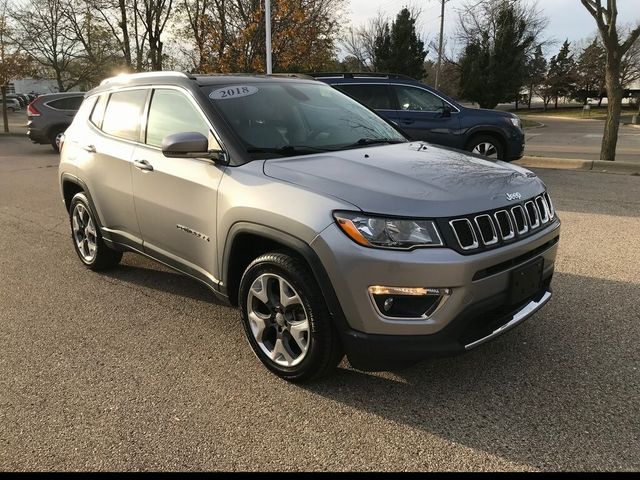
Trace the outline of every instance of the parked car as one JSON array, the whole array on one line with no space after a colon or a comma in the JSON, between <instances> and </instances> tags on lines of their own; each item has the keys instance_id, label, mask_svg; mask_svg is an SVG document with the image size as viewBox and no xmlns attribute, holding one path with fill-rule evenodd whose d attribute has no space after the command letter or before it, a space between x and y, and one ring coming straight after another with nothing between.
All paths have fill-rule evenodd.
<instances>
[{"instance_id":1,"label":"parked car","mask_svg":"<svg viewBox=\"0 0 640 480\"><path fill-rule=\"evenodd\" d=\"M27 134L32 142L42 144L50 144L55 151L59 151L59 142L64 132L72 122L74 117L82 102L84 97L84 93L72 92L74 93L64 93L48 94L39 96L30 103L27 108L27 112L28 120L27 124L28 128Z\"/></svg>"},{"instance_id":2,"label":"parked car","mask_svg":"<svg viewBox=\"0 0 640 480\"><path fill-rule=\"evenodd\" d=\"M435 354L466 352L523 322L548 302L561 225L544 184L535 174L521 167L409 140L395 126L351 98L321 82L300 78L241 75L188 75L172 72L125 75L109 79L89 92L62 142L59 178L62 197L69 215L72 244L82 264L95 271L117 266L124 251L139 252L204 283L222 301L240 308L242 323L251 348L268 369L289 381L301 381L330 373L345 354L356 369L377 370L406 365Z\"/></svg>"},{"instance_id":3,"label":"parked car","mask_svg":"<svg viewBox=\"0 0 640 480\"><path fill-rule=\"evenodd\" d=\"M477 154L508 161L520 159L524 152L525 138L519 117L509 112L464 107L444 94L407 76L390 74L348 73L319 73L310 75L329 84L359 101L395 123L412 138L446 146L470 151Z\"/></svg>"},{"instance_id":4,"label":"parked car","mask_svg":"<svg viewBox=\"0 0 640 480\"><path fill-rule=\"evenodd\" d=\"M21 108L20 104L18 100L14 98L11 98L7 96L6 100L7 110L11 112L16 112L21 110ZM3 107L3 101L1 97L0 98L0 109L4 108Z\"/></svg>"},{"instance_id":5,"label":"parked car","mask_svg":"<svg viewBox=\"0 0 640 480\"><path fill-rule=\"evenodd\" d=\"M6 96L9 100L10 99L16 100L19 104L21 108L21 109L26 107L26 105L22 97L16 94L9 94Z\"/></svg>"}]
</instances>

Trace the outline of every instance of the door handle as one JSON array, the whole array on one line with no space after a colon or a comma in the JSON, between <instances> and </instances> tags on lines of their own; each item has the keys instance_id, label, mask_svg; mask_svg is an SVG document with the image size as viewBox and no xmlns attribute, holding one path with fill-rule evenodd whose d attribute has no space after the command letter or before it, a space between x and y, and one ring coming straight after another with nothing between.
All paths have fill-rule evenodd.
<instances>
[{"instance_id":1,"label":"door handle","mask_svg":"<svg viewBox=\"0 0 640 480\"><path fill-rule=\"evenodd\" d=\"M401 122L402 124L409 125L414 123L414 120L412 119L402 119Z\"/></svg>"},{"instance_id":2,"label":"door handle","mask_svg":"<svg viewBox=\"0 0 640 480\"><path fill-rule=\"evenodd\" d=\"M134 160L133 165L137 168L143 171L153 171L154 169L152 165L146 160Z\"/></svg>"},{"instance_id":3,"label":"door handle","mask_svg":"<svg viewBox=\"0 0 640 480\"><path fill-rule=\"evenodd\" d=\"M96 147L93 145L85 145L81 147L83 148L82 149L90 153L96 153Z\"/></svg>"}]
</instances>

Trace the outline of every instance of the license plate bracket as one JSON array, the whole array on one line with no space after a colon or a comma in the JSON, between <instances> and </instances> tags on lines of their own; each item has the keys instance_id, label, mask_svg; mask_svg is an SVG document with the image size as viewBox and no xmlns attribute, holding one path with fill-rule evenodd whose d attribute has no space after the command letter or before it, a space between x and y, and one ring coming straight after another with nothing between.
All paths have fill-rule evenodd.
<instances>
[{"instance_id":1,"label":"license plate bracket","mask_svg":"<svg viewBox=\"0 0 640 480\"><path fill-rule=\"evenodd\" d=\"M532 296L542 288L542 280L544 265L544 258L539 258L531 262L515 269L511 273L510 304L517 304Z\"/></svg>"}]
</instances>

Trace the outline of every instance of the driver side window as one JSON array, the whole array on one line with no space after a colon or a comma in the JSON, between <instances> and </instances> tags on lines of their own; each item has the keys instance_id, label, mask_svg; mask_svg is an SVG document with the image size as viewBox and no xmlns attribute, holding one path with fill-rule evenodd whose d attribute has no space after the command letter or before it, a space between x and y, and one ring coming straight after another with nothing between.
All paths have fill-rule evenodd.
<instances>
[{"instance_id":1,"label":"driver side window","mask_svg":"<svg viewBox=\"0 0 640 480\"><path fill-rule=\"evenodd\" d=\"M189 132L199 132L209 139L209 149L219 149L219 146L211 134L209 127L202 115L194 105L180 91L169 89L156 89L153 93L148 117L146 133L146 144L161 148L163 138L171 134Z\"/></svg>"},{"instance_id":2,"label":"driver side window","mask_svg":"<svg viewBox=\"0 0 640 480\"><path fill-rule=\"evenodd\" d=\"M425 90L408 86L395 85L393 88L397 96L399 107L401 111L437 111L442 109L445 105L444 101L435 95Z\"/></svg>"}]
</instances>

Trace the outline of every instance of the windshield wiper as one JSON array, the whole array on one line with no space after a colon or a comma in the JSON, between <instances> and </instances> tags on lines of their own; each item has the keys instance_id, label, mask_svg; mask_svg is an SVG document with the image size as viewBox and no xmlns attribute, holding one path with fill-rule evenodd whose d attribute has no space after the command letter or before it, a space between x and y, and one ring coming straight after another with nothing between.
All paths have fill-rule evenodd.
<instances>
[{"instance_id":1,"label":"windshield wiper","mask_svg":"<svg viewBox=\"0 0 640 480\"><path fill-rule=\"evenodd\" d=\"M323 152L335 151L335 149L310 146L286 145L282 147L264 147L248 148L247 153L271 153L286 156L290 156Z\"/></svg>"},{"instance_id":2,"label":"windshield wiper","mask_svg":"<svg viewBox=\"0 0 640 480\"><path fill-rule=\"evenodd\" d=\"M389 138L361 138L356 142L352 144L346 146L343 148L353 148L357 147L364 146L379 144L392 144L405 143L406 140L395 139Z\"/></svg>"}]
</instances>

